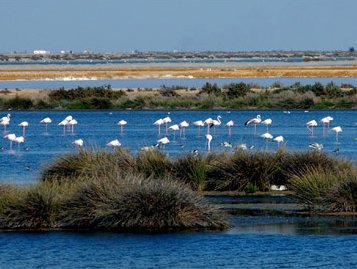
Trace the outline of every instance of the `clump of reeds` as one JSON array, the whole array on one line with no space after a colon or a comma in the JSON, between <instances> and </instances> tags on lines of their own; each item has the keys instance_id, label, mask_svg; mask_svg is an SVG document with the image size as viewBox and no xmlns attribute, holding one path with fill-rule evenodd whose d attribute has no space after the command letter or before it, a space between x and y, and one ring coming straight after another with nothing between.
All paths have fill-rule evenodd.
<instances>
[{"instance_id":1,"label":"clump of reeds","mask_svg":"<svg viewBox=\"0 0 357 269\"><path fill-rule=\"evenodd\" d=\"M60 186L57 182L41 182L41 183L25 188L9 186L0 195L0 227L8 229L44 229L56 227L56 217L58 213L59 206L62 196L70 191L69 187L63 189L64 185Z\"/></svg>"},{"instance_id":2,"label":"clump of reeds","mask_svg":"<svg viewBox=\"0 0 357 269\"><path fill-rule=\"evenodd\" d=\"M134 170L136 166L134 158L126 148L120 148L111 152L91 149L85 150L81 150L77 153L66 155L58 158L43 170L41 178L42 181L51 180L62 180L78 178L83 175L92 175L96 174L99 175L107 173L109 171L124 171L129 172Z\"/></svg>"},{"instance_id":3,"label":"clump of reeds","mask_svg":"<svg viewBox=\"0 0 357 269\"><path fill-rule=\"evenodd\" d=\"M211 183L211 185L215 185L216 190L234 190L243 191L247 184L252 184L257 187L258 190L263 191L269 190L270 184L274 179L275 175L280 168L279 159L279 155L274 153L260 152L253 152L239 151L231 155L218 155L213 162L211 160L209 171L209 177L208 179Z\"/></svg>"},{"instance_id":4,"label":"clump of reeds","mask_svg":"<svg viewBox=\"0 0 357 269\"><path fill-rule=\"evenodd\" d=\"M144 174L147 177L163 178L171 174L172 165L171 161L166 154L157 150L149 150L147 151L143 151L138 154L136 158L136 170L140 173Z\"/></svg>"},{"instance_id":5,"label":"clump of reeds","mask_svg":"<svg viewBox=\"0 0 357 269\"><path fill-rule=\"evenodd\" d=\"M192 189L196 190L201 191L205 189L207 167L205 158L201 155L196 156L192 154L189 154L184 156L180 156L175 162L174 160L172 171L173 177L180 181L182 181L190 185Z\"/></svg>"},{"instance_id":6,"label":"clump of reeds","mask_svg":"<svg viewBox=\"0 0 357 269\"><path fill-rule=\"evenodd\" d=\"M61 217L60 226L64 228L79 229L111 230L124 231L147 232L160 232L193 229L223 229L227 227L228 223L220 211L215 207L210 205L184 185L168 179L147 179L141 175L127 174L124 176L119 174L113 175L114 174L85 181L89 184L84 184L80 190L71 198L64 202Z\"/></svg>"}]
</instances>

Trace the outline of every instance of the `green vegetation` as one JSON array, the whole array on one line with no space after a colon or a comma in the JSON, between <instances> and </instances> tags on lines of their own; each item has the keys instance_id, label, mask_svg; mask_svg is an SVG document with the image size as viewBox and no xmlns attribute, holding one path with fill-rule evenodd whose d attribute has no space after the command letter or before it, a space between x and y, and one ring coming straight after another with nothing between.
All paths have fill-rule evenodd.
<instances>
[{"instance_id":1,"label":"green vegetation","mask_svg":"<svg viewBox=\"0 0 357 269\"><path fill-rule=\"evenodd\" d=\"M222 210L206 202L200 194L201 191L236 191L252 194L259 191L269 191L271 185L285 185L292 192L296 199L310 210L326 212L357 212L357 169L350 161L314 151L290 153L283 150L274 153L241 151L232 153L209 154L204 156L191 154L173 159L158 151L152 150L141 152L134 156L125 149L110 152L91 149L61 157L44 170L40 181L32 186L22 187L4 185L0 186L0 229L49 229L96 230L142 232L160 232L203 229L226 229L229 224Z\"/></svg>"},{"instance_id":2,"label":"green vegetation","mask_svg":"<svg viewBox=\"0 0 357 269\"><path fill-rule=\"evenodd\" d=\"M317 82L311 85L302 85L298 83L285 87L278 82L269 87L242 83L233 83L220 87L215 84L206 83L202 87L197 89L177 86L168 87L164 85L157 90L153 89L141 89L151 94L134 93L130 90L113 90L110 85L99 87L80 87L68 90L63 89L53 90L49 93L48 100L34 100L17 96L10 99L0 99L0 109L7 109L171 109L285 109L352 109L357 107L357 88L351 85L344 85L338 86L331 82L325 86Z\"/></svg>"}]
</instances>

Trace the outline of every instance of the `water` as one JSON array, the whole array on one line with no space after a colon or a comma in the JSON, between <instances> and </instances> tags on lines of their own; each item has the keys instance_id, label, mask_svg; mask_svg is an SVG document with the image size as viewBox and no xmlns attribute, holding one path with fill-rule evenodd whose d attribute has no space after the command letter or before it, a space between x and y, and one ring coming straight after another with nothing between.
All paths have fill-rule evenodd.
<instances>
[{"instance_id":1,"label":"water","mask_svg":"<svg viewBox=\"0 0 357 269\"><path fill-rule=\"evenodd\" d=\"M276 82L280 82L283 86L288 86L298 82L302 85L313 84L319 82L325 85L333 81L336 85L347 84L357 85L357 77L299 77L301 78L293 77L269 77L265 78L162 78L150 79L146 78L140 79L125 79L103 80L71 80L69 81L55 80L9 81L0 81L0 89L8 88L9 89L17 88L22 89L57 89L62 87L67 89L79 87L92 87L97 86L110 85L114 88L158 88L164 85L169 86L202 87L206 82L215 83L221 87L227 84L244 82L254 84L265 87L269 87Z\"/></svg>"},{"instance_id":2,"label":"water","mask_svg":"<svg viewBox=\"0 0 357 269\"><path fill-rule=\"evenodd\" d=\"M223 232L182 233L148 235L142 234L52 232L0 232L0 268L224 268L355 268L357 264L357 220L353 217L311 217L275 215L249 215L239 214L231 216L232 228ZM75 139L82 138L87 146L91 145L102 149L107 142L117 138L134 153L142 146L151 145L166 132L163 127L159 136L156 127L151 124L157 119L168 115L168 111L11 111L11 123L8 127L9 131L21 135L22 129L16 125L25 120L29 122L25 142L19 150L15 144L13 153L9 151L9 141L2 139L3 151L0 152L0 182L23 184L35 182L40 169L57 156L77 151L72 143ZM169 115L175 124L185 120L189 122L222 115L222 125L213 130L212 151L233 150L219 145L223 141L231 141L234 146L243 143L254 146L254 150L277 150L277 144L272 142L266 143L259 135L266 131L264 126L257 126L257 135L255 135L253 126L243 127L246 119L260 114L263 119L272 117L273 123L268 129L274 136L283 135L287 142L285 146L290 150L307 150L309 143L316 142L323 143L325 151L330 153L338 147L340 156L346 156L356 161L356 127L357 111L348 110L344 111L293 111L289 113L281 111L171 111ZM196 148L205 154L205 128L198 136L198 130L191 125L186 130L186 138L180 138L178 133L175 141L170 142L163 150L173 157ZM313 136L308 134L305 123L312 119L318 120L328 115L334 117L330 127L340 125L343 130L337 143L335 134L319 126L315 128ZM62 127L57 125L61 120L70 114L79 121L72 134L68 130L64 136ZM48 116L52 118L53 123L49 125L48 134L43 132L45 127L38 122ZM230 138L224 124L231 119L236 122ZM117 122L123 118L129 122L121 135ZM242 201L222 200L227 206ZM7 111L2 111L0 115L6 115ZM173 140L173 134L169 133L169 138Z\"/></svg>"},{"instance_id":3,"label":"water","mask_svg":"<svg viewBox=\"0 0 357 269\"><path fill-rule=\"evenodd\" d=\"M158 128L152 124L158 119L168 116L172 119L171 124L179 123L185 120L191 124L185 131L185 138L176 131L176 140L171 130L167 135L171 142L161 150L173 157L198 149L202 154L207 152L205 135L206 127L202 127L199 134L198 128L192 125L193 121L222 116L222 125L210 130L213 137L211 144L211 151L230 151L234 149L221 146L223 140L232 143L233 147L244 143L254 151L260 150L275 151L278 147L276 142L265 140L259 136L267 131L265 127L258 125L254 136L254 125L244 126L243 124L247 119L260 114L263 119L272 118L273 122L268 131L275 137L281 134L285 139L285 147L291 151L308 150L309 143L321 143L324 147L324 151L334 155L333 150L339 149L339 156L344 156L356 161L357 157L356 139L356 127L357 111L351 110L339 110L335 111L293 111L289 113L285 111L147 111L11 111L11 121L6 133L14 133L18 136L22 135L22 128L17 125L23 121L29 121L29 126L26 130L25 142L19 146L15 142L13 146L13 151L9 151L10 143L6 138L1 138L2 151L0 151L0 182L6 183L10 182L22 184L34 182L38 177L40 170L58 156L77 151L72 141L82 138L86 147L104 148L109 141L117 139L135 155L142 147L154 145L158 139L166 135L164 124L160 129L162 134L158 135ZM334 118L330 127L340 125L344 131L339 134L337 143L335 133L319 124L315 129L313 135L309 134L305 123L313 119L317 121L328 115ZM68 129L64 135L63 127L56 125L70 114L79 122L74 128L74 134ZM45 117L50 117L54 122L48 126L48 133L45 133L45 125L38 123ZM228 129L224 124L232 119L235 123L232 129L232 136L228 135ZM117 122L124 118L128 123L124 128L124 133L121 133ZM0 115L6 115L7 111L2 111Z\"/></svg>"},{"instance_id":4,"label":"water","mask_svg":"<svg viewBox=\"0 0 357 269\"><path fill-rule=\"evenodd\" d=\"M140 235L127 234L83 233L47 232L32 233L2 232L0 236L0 268L158 268L289 268L355 268L357 264L357 255L356 236L314 236L248 233L250 234L215 233Z\"/></svg>"}]
</instances>

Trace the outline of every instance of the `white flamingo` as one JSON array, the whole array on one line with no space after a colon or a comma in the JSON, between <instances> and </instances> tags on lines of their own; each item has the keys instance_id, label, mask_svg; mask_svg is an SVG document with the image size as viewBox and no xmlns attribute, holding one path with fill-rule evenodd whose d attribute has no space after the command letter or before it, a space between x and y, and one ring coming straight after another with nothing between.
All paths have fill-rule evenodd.
<instances>
[{"instance_id":1,"label":"white flamingo","mask_svg":"<svg viewBox=\"0 0 357 269\"><path fill-rule=\"evenodd\" d=\"M18 149L20 152L20 145L22 142L23 144L25 140L23 136L18 136L20 137L17 137L13 140L18 143Z\"/></svg>"},{"instance_id":2,"label":"white flamingo","mask_svg":"<svg viewBox=\"0 0 357 269\"><path fill-rule=\"evenodd\" d=\"M127 123L128 122L124 120L120 120L118 123L118 124L120 127L120 133L122 134L123 133L123 129L124 127Z\"/></svg>"},{"instance_id":3,"label":"white flamingo","mask_svg":"<svg viewBox=\"0 0 357 269\"><path fill-rule=\"evenodd\" d=\"M161 125L164 123L163 118L162 120L161 118L157 120L152 124L158 126L158 135L160 135L161 131Z\"/></svg>"},{"instance_id":4,"label":"white flamingo","mask_svg":"<svg viewBox=\"0 0 357 269\"><path fill-rule=\"evenodd\" d=\"M317 124L316 120L312 120L306 123L307 128L311 134L312 137L313 135L313 128L317 126Z\"/></svg>"},{"instance_id":5,"label":"white flamingo","mask_svg":"<svg viewBox=\"0 0 357 269\"><path fill-rule=\"evenodd\" d=\"M196 121L192 122L193 125L197 127L198 127L198 137L200 135L200 131L201 127L205 126L204 125L204 122L201 120Z\"/></svg>"},{"instance_id":6,"label":"white flamingo","mask_svg":"<svg viewBox=\"0 0 357 269\"><path fill-rule=\"evenodd\" d=\"M219 114L217 117L217 120L213 119L212 121L212 125L214 128L214 134L216 130L216 128L215 130L216 126L220 126L221 124L221 118L222 118Z\"/></svg>"},{"instance_id":7,"label":"white flamingo","mask_svg":"<svg viewBox=\"0 0 357 269\"><path fill-rule=\"evenodd\" d=\"M234 121L232 120L231 120L227 122L226 125L228 128L228 134L231 138L231 129L234 125Z\"/></svg>"},{"instance_id":8,"label":"white flamingo","mask_svg":"<svg viewBox=\"0 0 357 269\"><path fill-rule=\"evenodd\" d=\"M84 143L85 142L81 139L78 139L72 142L72 143L79 147L82 147Z\"/></svg>"},{"instance_id":9,"label":"white flamingo","mask_svg":"<svg viewBox=\"0 0 357 269\"><path fill-rule=\"evenodd\" d=\"M62 126L63 126L63 135L67 134L66 133L66 126L68 125L68 121L65 119L63 120L57 125Z\"/></svg>"},{"instance_id":10,"label":"white flamingo","mask_svg":"<svg viewBox=\"0 0 357 269\"><path fill-rule=\"evenodd\" d=\"M212 135L208 134L205 135L207 144L207 150L210 151L211 147L210 145L212 140Z\"/></svg>"},{"instance_id":11,"label":"white flamingo","mask_svg":"<svg viewBox=\"0 0 357 269\"><path fill-rule=\"evenodd\" d=\"M16 135L12 133L11 134L5 135L4 138L9 140L10 142L10 151L12 151L12 145L13 143L16 139Z\"/></svg>"},{"instance_id":12,"label":"white flamingo","mask_svg":"<svg viewBox=\"0 0 357 269\"><path fill-rule=\"evenodd\" d=\"M273 140L274 141L278 143L278 149L280 145L280 143L284 142L284 137L280 135L280 136L275 137Z\"/></svg>"},{"instance_id":13,"label":"white flamingo","mask_svg":"<svg viewBox=\"0 0 357 269\"><path fill-rule=\"evenodd\" d=\"M169 130L173 130L174 132L174 142L176 139L176 131L180 130L180 128L178 124L175 124L173 125L168 128Z\"/></svg>"},{"instance_id":14,"label":"white flamingo","mask_svg":"<svg viewBox=\"0 0 357 269\"><path fill-rule=\"evenodd\" d=\"M338 126L331 128L331 132L332 131L336 133L336 143L338 143L338 134L343 131L342 130L341 126Z\"/></svg>"},{"instance_id":15,"label":"white flamingo","mask_svg":"<svg viewBox=\"0 0 357 269\"><path fill-rule=\"evenodd\" d=\"M207 125L207 134L211 133L210 132L210 129L213 124L213 119L211 118L206 118L208 119L204 120L204 124Z\"/></svg>"},{"instance_id":16,"label":"white flamingo","mask_svg":"<svg viewBox=\"0 0 357 269\"><path fill-rule=\"evenodd\" d=\"M40 123L44 123L45 125L45 133L49 132L48 131L48 124L52 123L52 119L48 117L45 118L40 121Z\"/></svg>"},{"instance_id":17,"label":"white flamingo","mask_svg":"<svg viewBox=\"0 0 357 269\"><path fill-rule=\"evenodd\" d=\"M181 121L183 122L179 123L179 127L181 128L180 131L180 136L183 135L181 136L185 137L185 130L189 125L190 124L186 121Z\"/></svg>"},{"instance_id":18,"label":"white flamingo","mask_svg":"<svg viewBox=\"0 0 357 269\"><path fill-rule=\"evenodd\" d=\"M23 137L25 137L26 127L30 126L28 125L30 124L26 121L22 121L24 122L21 122L18 126L22 127L22 132L23 130L22 134L23 132Z\"/></svg>"},{"instance_id":19,"label":"white flamingo","mask_svg":"<svg viewBox=\"0 0 357 269\"><path fill-rule=\"evenodd\" d=\"M164 124L165 122L165 131L167 135L168 132L168 123L171 123L172 120L171 119L168 115L167 117L166 117L162 119L163 121Z\"/></svg>"},{"instance_id":20,"label":"white flamingo","mask_svg":"<svg viewBox=\"0 0 357 269\"><path fill-rule=\"evenodd\" d=\"M268 118L269 119L266 119L262 121L261 120L261 124L265 125L266 127L266 132L270 131L269 130L269 125L273 124L272 123L272 119Z\"/></svg>"},{"instance_id":21,"label":"white flamingo","mask_svg":"<svg viewBox=\"0 0 357 269\"><path fill-rule=\"evenodd\" d=\"M165 149L165 145L166 145L171 141L166 137L164 137L162 138L158 140L157 139L157 143L156 146L158 147L163 146Z\"/></svg>"},{"instance_id":22,"label":"white flamingo","mask_svg":"<svg viewBox=\"0 0 357 269\"><path fill-rule=\"evenodd\" d=\"M107 143L106 146L114 148L122 146L121 145L121 144L119 140L118 139L114 139L116 140L113 140Z\"/></svg>"}]
</instances>

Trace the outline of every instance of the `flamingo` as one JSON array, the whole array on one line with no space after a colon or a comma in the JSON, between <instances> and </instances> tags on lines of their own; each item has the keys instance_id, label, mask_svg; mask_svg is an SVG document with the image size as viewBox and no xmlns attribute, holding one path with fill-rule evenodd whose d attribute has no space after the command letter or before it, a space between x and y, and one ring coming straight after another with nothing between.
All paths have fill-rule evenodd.
<instances>
[{"instance_id":1,"label":"flamingo","mask_svg":"<svg viewBox=\"0 0 357 269\"><path fill-rule=\"evenodd\" d=\"M278 149L280 145L280 143L284 141L284 137L280 135L281 136L278 136L274 138L273 137L273 141L277 142L278 144Z\"/></svg>"},{"instance_id":2,"label":"flamingo","mask_svg":"<svg viewBox=\"0 0 357 269\"><path fill-rule=\"evenodd\" d=\"M8 132L6 130L6 126L10 124L10 119L9 119L5 118L7 119L3 119L0 121L0 125L3 125L4 127L3 133L4 133Z\"/></svg>"},{"instance_id":3,"label":"flamingo","mask_svg":"<svg viewBox=\"0 0 357 269\"><path fill-rule=\"evenodd\" d=\"M231 136L231 129L234 125L234 121L232 120L231 120L227 122L226 125L228 128L228 134L230 138Z\"/></svg>"},{"instance_id":4,"label":"flamingo","mask_svg":"<svg viewBox=\"0 0 357 269\"><path fill-rule=\"evenodd\" d=\"M260 123L261 121L261 117L262 116L258 115L254 118L249 119L243 124L246 126L250 124L254 124L254 135L256 135L256 125Z\"/></svg>"},{"instance_id":5,"label":"flamingo","mask_svg":"<svg viewBox=\"0 0 357 269\"><path fill-rule=\"evenodd\" d=\"M15 137L14 141L18 143L18 150L20 150L20 145L22 142L23 144L25 140L23 136L18 136L20 137Z\"/></svg>"},{"instance_id":6,"label":"flamingo","mask_svg":"<svg viewBox=\"0 0 357 269\"><path fill-rule=\"evenodd\" d=\"M268 118L269 119L266 119L262 121L261 120L261 124L265 125L266 126L266 130L268 133L269 129L269 125L273 124L272 123L272 119Z\"/></svg>"},{"instance_id":7,"label":"flamingo","mask_svg":"<svg viewBox=\"0 0 357 269\"><path fill-rule=\"evenodd\" d=\"M166 137L164 137L162 138L158 140L157 139L157 143L156 146L159 147L161 146L166 147L164 146L170 142L170 140Z\"/></svg>"},{"instance_id":8,"label":"flamingo","mask_svg":"<svg viewBox=\"0 0 357 269\"><path fill-rule=\"evenodd\" d=\"M114 139L116 140L113 140L107 143L106 146L115 148L116 147L120 147L121 145L120 141L118 139Z\"/></svg>"},{"instance_id":9,"label":"flamingo","mask_svg":"<svg viewBox=\"0 0 357 269\"><path fill-rule=\"evenodd\" d=\"M158 133L160 136L160 132L161 126L164 122L163 119L159 119L157 120L152 124L158 126Z\"/></svg>"},{"instance_id":10,"label":"flamingo","mask_svg":"<svg viewBox=\"0 0 357 269\"><path fill-rule=\"evenodd\" d=\"M178 124L175 124L171 126L167 129L173 130L174 132L174 140L175 142L176 135L176 131L180 130L180 128Z\"/></svg>"},{"instance_id":11,"label":"flamingo","mask_svg":"<svg viewBox=\"0 0 357 269\"><path fill-rule=\"evenodd\" d=\"M119 127L120 125L120 131L122 135L123 132L123 128L127 123L128 122L124 120L120 120L118 123Z\"/></svg>"},{"instance_id":12,"label":"flamingo","mask_svg":"<svg viewBox=\"0 0 357 269\"><path fill-rule=\"evenodd\" d=\"M315 143L311 143L313 144L309 144L309 148L313 148L311 149L321 151L323 149L323 145L321 144Z\"/></svg>"},{"instance_id":13,"label":"flamingo","mask_svg":"<svg viewBox=\"0 0 357 269\"><path fill-rule=\"evenodd\" d=\"M78 123L76 119L72 118L73 119L69 121L68 124L71 128L71 133L74 134L74 125L77 125Z\"/></svg>"},{"instance_id":14,"label":"flamingo","mask_svg":"<svg viewBox=\"0 0 357 269\"><path fill-rule=\"evenodd\" d=\"M342 133L342 128L340 126L334 127L330 130L336 133L336 143L338 143L338 135L341 131Z\"/></svg>"},{"instance_id":15,"label":"flamingo","mask_svg":"<svg viewBox=\"0 0 357 269\"><path fill-rule=\"evenodd\" d=\"M4 137L4 138L9 140L10 142L10 151L12 151L12 142L16 140L16 135L12 133L10 134L9 134L5 136Z\"/></svg>"},{"instance_id":16,"label":"flamingo","mask_svg":"<svg viewBox=\"0 0 357 269\"><path fill-rule=\"evenodd\" d=\"M329 128L329 124L333 119L333 117L329 116L323 118L319 121L323 124L324 128L326 125L328 129Z\"/></svg>"},{"instance_id":17,"label":"flamingo","mask_svg":"<svg viewBox=\"0 0 357 269\"><path fill-rule=\"evenodd\" d=\"M308 131L309 130L311 134L312 137L313 135L313 127L316 127L317 125L317 124L316 120L312 120L306 123Z\"/></svg>"},{"instance_id":18,"label":"flamingo","mask_svg":"<svg viewBox=\"0 0 357 269\"><path fill-rule=\"evenodd\" d=\"M209 132L210 128L213 124L213 119L211 118L207 118L204 122L205 125L207 125L207 134L211 133Z\"/></svg>"},{"instance_id":19,"label":"flamingo","mask_svg":"<svg viewBox=\"0 0 357 269\"><path fill-rule=\"evenodd\" d=\"M66 127L68 123L69 122L65 119L63 120L57 125L62 126L63 126L63 135L67 134L66 133Z\"/></svg>"},{"instance_id":20,"label":"flamingo","mask_svg":"<svg viewBox=\"0 0 357 269\"><path fill-rule=\"evenodd\" d=\"M267 140L272 139L273 139L273 136L269 133L267 132L263 134L262 133L261 137Z\"/></svg>"},{"instance_id":21,"label":"flamingo","mask_svg":"<svg viewBox=\"0 0 357 269\"><path fill-rule=\"evenodd\" d=\"M168 132L168 123L171 123L172 120L171 119L168 115L167 117L166 117L162 119L163 121L164 124L165 122L165 129L167 135Z\"/></svg>"},{"instance_id":22,"label":"flamingo","mask_svg":"<svg viewBox=\"0 0 357 269\"><path fill-rule=\"evenodd\" d=\"M192 124L197 127L198 127L198 137L200 134L200 128L204 126L204 122L201 120L197 120L199 121L194 121Z\"/></svg>"},{"instance_id":23,"label":"flamingo","mask_svg":"<svg viewBox=\"0 0 357 269\"><path fill-rule=\"evenodd\" d=\"M186 121L184 121L180 123L179 126L181 129L180 134L181 136L181 131L183 136L184 138L185 136L185 127L186 129L189 125L190 124Z\"/></svg>"},{"instance_id":24,"label":"flamingo","mask_svg":"<svg viewBox=\"0 0 357 269\"><path fill-rule=\"evenodd\" d=\"M78 139L72 142L72 143L79 147L82 147L84 143L85 142L81 139Z\"/></svg>"},{"instance_id":25,"label":"flamingo","mask_svg":"<svg viewBox=\"0 0 357 269\"><path fill-rule=\"evenodd\" d=\"M212 135L208 134L206 134L205 137L206 137L207 145L207 150L210 151L211 147L210 149L210 145L212 140Z\"/></svg>"},{"instance_id":26,"label":"flamingo","mask_svg":"<svg viewBox=\"0 0 357 269\"><path fill-rule=\"evenodd\" d=\"M26 127L30 126L28 125L30 124L26 121L21 122L18 126L21 126L23 131L23 137L25 137Z\"/></svg>"},{"instance_id":27,"label":"flamingo","mask_svg":"<svg viewBox=\"0 0 357 269\"><path fill-rule=\"evenodd\" d=\"M52 122L51 118L47 117L43 119L39 122L42 123L46 124L45 125L45 133L47 133L48 129L48 124L52 123Z\"/></svg>"},{"instance_id":28,"label":"flamingo","mask_svg":"<svg viewBox=\"0 0 357 269\"><path fill-rule=\"evenodd\" d=\"M212 119L214 120L212 120L212 125L214 128L214 134L215 132L215 128L216 126L220 126L221 124L221 120L219 119L223 118L219 115L217 116L217 120Z\"/></svg>"}]
</instances>

